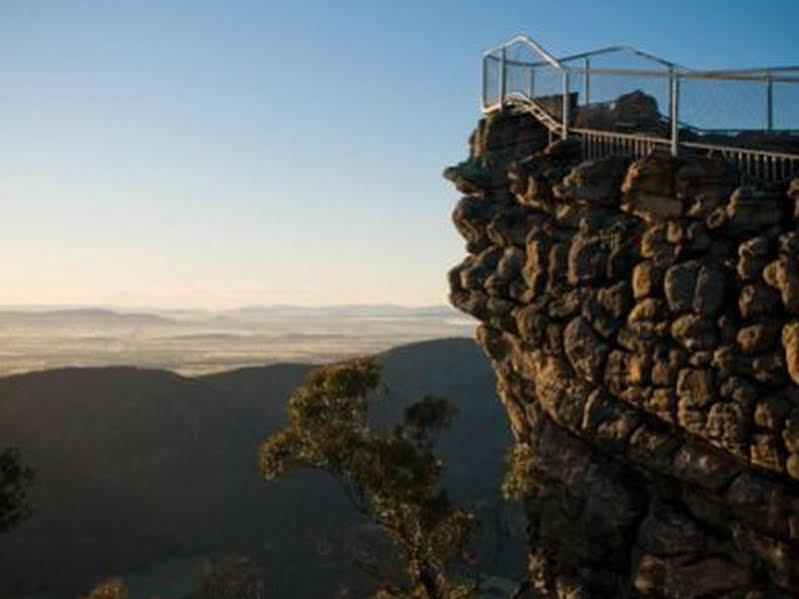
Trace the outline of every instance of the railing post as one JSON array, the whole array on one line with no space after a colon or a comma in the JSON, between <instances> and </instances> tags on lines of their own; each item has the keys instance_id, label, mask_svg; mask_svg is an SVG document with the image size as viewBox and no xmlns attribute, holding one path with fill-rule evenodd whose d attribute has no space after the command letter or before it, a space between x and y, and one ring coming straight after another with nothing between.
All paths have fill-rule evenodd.
<instances>
[{"instance_id":1,"label":"railing post","mask_svg":"<svg viewBox=\"0 0 799 599\"><path fill-rule=\"evenodd\" d=\"M671 96L674 76L674 72L673 67L670 67L668 77L666 81L666 96L668 100L668 113L671 117L673 110L672 94Z\"/></svg>"},{"instance_id":2,"label":"railing post","mask_svg":"<svg viewBox=\"0 0 799 599\"><path fill-rule=\"evenodd\" d=\"M500 65L499 91L500 101L500 106L504 108L505 101L506 79L506 48L503 46L501 50Z\"/></svg>"},{"instance_id":3,"label":"railing post","mask_svg":"<svg viewBox=\"0 0 799 599\"><path fill-rule=\"evenodd\" d=\"M584 104L586 105L590 104L590 59L586 57L584 61L585 72L584 75L584 97L585 95Z\"/></svg>"},{"instance_id":4,"label":"railing post","mask_svg":"<svg viewBox=\"0 0 799 599\"><path fill-rule=\"evenodd\" d=\"M674 73L672 68L670 74L671 87L670 94L671 120L671 156L677 156L679 151L679 128L678 124L679 108L679 75Z\"/></svg>"},{"instance_id":5,"label":"railing post","mask_svg":"<svg viewBox=\"0 0 799 599\"><path fill-rule=\"evenodd\" d=\"M767 131L771 132L773 129L773 83L771 73L767 71L766 80L766 113Z\"/></svg>"},{"instance_id":6,"label":"railing post","mask_svg":"<svg viewBox=\"0 0 799 599\"><path fill-rule=\"evenodd\" d=\"M563 95L562 102L563 100L562 111L562 139L568 139L568 131L570 112L569 89L569 71L563 71Z\"/></svg>"}]
</instances>

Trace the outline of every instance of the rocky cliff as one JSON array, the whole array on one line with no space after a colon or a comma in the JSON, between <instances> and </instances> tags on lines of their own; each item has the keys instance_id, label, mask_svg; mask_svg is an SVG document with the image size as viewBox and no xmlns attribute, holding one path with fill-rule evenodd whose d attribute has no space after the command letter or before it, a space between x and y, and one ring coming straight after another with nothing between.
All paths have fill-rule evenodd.
<instances>
[{"instance_id":1,"label":"rocky cliff","mask_svg":"<svg viewBox=\"0 0 799 599\"><path fill-rule=\"evenodd\" d=\"M528 115L508 111L483 118L470 139L470 159L444 172L463 195L453 213L454 224L466 240L467 258L450 272L451 303L482 321L477 336L499 377L498 390L516 438L514 473L528 519L530 586L535 597L799 597L799 234L794 204L799 198L799 180L781 187L740 186L740 176L719 157L654 155L638 160L610 158L581 163L579 143L569 140L547 145L548 134Z\"/></svg>"}]
</instances>

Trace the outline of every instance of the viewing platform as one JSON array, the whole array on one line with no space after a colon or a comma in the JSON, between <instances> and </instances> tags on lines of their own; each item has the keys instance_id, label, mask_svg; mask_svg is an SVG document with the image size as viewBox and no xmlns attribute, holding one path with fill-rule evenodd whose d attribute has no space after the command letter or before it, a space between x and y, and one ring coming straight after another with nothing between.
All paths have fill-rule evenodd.
<instances>
[{"instance_id":1,"label":"viewing platform","mask_svg":"<svg viewBox=\"0 0 799 599\"><path fill-rule=\"evenodd\" d=\"M615 155L627 155L638 158L655 151L666 151L676 156L684 153L719 154L738 167L743 179L780 183L799 177L799 66L769 67L735 70L697 71L654 56L628 46L615 46L560 58L555 57L527 35L520 35L484 53L482 61L482 111L488 113L510 107L527 111L548 129L551 138L580 139L584 158L592 159Z\"/></svg>"}]
</instances>

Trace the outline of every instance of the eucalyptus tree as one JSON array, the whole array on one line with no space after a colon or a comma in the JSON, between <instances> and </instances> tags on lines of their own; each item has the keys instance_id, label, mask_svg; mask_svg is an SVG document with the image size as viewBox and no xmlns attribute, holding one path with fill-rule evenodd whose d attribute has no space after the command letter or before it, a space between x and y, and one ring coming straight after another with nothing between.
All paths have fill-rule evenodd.
<instances>
[{"instance_id":1,"label":"eucalyptus tree","mask_svg":"<svg viewBox=\"0 0 799 599\"><path fill-rule=\"evenodd\" d=\"M357 510L375 523L391 542L404 569L404 575L390 580L377 561L362 557L357 562L361 568L379 578L378 597L411 597L421 599L454 599L472 596L480 583L479 572L469 558L468 550L479 525L473 512L453 504L442 485L443 463L434 450L439 434L449 426L457 410L447 399L428 396L405 409L403 421L392 427L377 427L368 419L370 405L388 395L380 379L380 367L373 358L362 358L315 369L290 397L287 409L289 425L265 440L259 449L260 469L266 480L277 479L299 468L319 469L330 474L338 481Z\"/></svg>"}]
</instances>

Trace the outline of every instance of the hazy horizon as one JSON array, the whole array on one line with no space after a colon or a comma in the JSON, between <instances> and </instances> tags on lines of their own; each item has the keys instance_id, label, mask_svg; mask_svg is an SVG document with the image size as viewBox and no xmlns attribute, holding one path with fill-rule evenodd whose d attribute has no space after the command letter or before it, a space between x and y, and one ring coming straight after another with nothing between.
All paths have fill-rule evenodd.
<instances>
[{"instance_id":1,"label":"hazy horizon","mask_svg":"<svg viewBox=\"0 0 799 599\"><path fill-rule=\"evenodd\" d=\"M319 307L283 306L245 306L230 310L113 310L97 307L0 309L0 377L66 367L92 367L129 366L169 370L184 375L193 376L277 363L325 363L359 355L372 354L410 343L450 337L472 337L477 321L447 305L412 308L386 305Z\"/></svg>"},{"instance_id":2,"label":"hazy horizon","mask_svg":"<svg viewBox=\"0 0 799 599\"><path fill-rule=\"evenodd\" d=\"M268 303L236 304L214 308L201 306L192 307L134 304L72 303L36 303L10 304L0 303L0 311L44 311L67 310L108 310L122 313L141 312L203 312L207 313L228 312L255 309L275 309L290 308L314 310L352 308L392 308L404 310L444 309L459 312L447 302L414 304L401 304L382 302L361 302L359 303Z\"/></svg>"}]
</instances>

